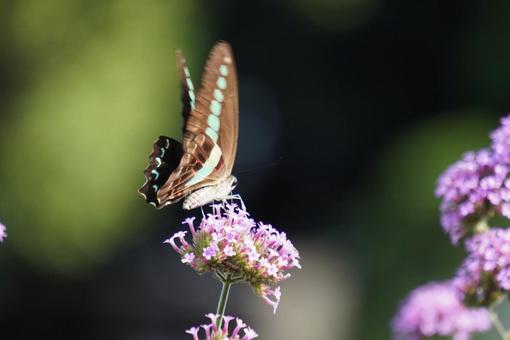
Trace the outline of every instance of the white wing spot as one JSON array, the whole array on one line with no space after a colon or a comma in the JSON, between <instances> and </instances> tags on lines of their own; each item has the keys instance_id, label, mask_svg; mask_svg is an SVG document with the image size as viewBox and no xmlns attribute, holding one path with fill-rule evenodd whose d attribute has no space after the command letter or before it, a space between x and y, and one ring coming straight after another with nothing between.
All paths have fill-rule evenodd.
<instances>
[{"instance_id":1,"label":"white wing spot","mask_svg":"<svg viewBox=\"0 0 510 340\"><path fill-rule=\"evenodd\" d=\"M185 74L185 76L189 78L190 77L190 73L188 67L185 66L183 69L183 70Z\"/></svg>"}]
</instances>

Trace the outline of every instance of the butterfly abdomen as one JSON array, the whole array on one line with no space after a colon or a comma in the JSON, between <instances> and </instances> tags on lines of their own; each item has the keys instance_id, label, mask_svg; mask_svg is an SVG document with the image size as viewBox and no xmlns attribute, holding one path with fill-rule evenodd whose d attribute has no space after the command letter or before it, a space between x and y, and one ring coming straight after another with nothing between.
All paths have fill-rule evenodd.
<instances>
[{"instance_id":1,"label":"butterfly abdomen","mask_svg":"<svg viewBox=\"0 0 510 340\"><path fill-rule=\"evenodd\" d=\"M211 202L215 200L222 200L227 199L237 183L237 179L232 175L229 175L226 179L215 185L207 186L197 190L193 192L184 199L183 206L184 209L189 210L202 206Z\"/></svg>"}]
</instances>

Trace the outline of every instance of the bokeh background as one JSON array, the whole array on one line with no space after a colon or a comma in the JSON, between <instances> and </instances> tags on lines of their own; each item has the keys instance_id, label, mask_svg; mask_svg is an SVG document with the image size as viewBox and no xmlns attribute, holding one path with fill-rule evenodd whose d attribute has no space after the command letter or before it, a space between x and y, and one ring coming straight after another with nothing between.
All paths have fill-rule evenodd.
<instances>
[{"instance_id":1,"label":"bokeh background","mask_svg":"<svg viewBox=\"0 0 510 340\"><path fill-rule=\"evenodd\" d=\"M399 0L179 1L1 0L0 5L0 220L8 226L9 237L0 247L0 338L10 339L189 339L183 329L204 322L203 313L215 311L220 285L208 276L200 277L181 264L175 252L161 242L177 230L186 214L177 205L156 211L135 192L141 184L152 141L161 134L179 137L181 124L178 80L175 64L175 49L182 48L187 56L195 83L199 83L201 70L209 49L220 38L231 42L238 64L241 122L238 154L234 172L240 180L239 189L253 217L283 229L301 252L303 268L282 284L283 297L277 316L245 286L234 286L227 311L252 324L262 339L391 339L389 323L403 297L418 284L451 277L464 256L463 249L451 246L438 224L438 200L433 196L437 176L465 151L489 145L488 133L498 125L498 118L510 110L510 1L419 1ZM477 339L493 339L492 333Z\"/></svg>"}]
</instances>

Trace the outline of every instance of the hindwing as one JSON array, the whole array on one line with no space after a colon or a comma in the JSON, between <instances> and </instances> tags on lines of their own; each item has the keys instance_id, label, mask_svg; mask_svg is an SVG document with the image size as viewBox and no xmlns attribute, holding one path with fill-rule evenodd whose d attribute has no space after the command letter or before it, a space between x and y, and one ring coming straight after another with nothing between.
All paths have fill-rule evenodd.
<instances>
[{"instance_id":1,"label":"hindwing","mask_svg":"<svg viewBox=\"0 0 510 340\"><path fill-rule=\"evenodd\" d=\"M153 143L152 151L149 157L149 164L144 171L144 173L146 180L143 186L139 189L139 193L143 195L148 203L150 203L158 207L159 203L157 196L159 189L165 185L171 174L178 166L181 160L183 153L182 144L172 138L161 136Z\"/></svg>"}]
</instances>

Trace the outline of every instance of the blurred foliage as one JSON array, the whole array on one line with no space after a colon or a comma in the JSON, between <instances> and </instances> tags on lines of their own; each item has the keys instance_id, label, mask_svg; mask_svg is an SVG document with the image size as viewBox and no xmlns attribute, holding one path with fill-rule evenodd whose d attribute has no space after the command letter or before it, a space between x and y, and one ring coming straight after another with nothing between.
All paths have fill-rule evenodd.
<instances>
[{"instance_id":1,"label":"blurred foliage","mask_svg":"<svg viewBox=\"0 0 510 340\"><path fill-rule=\"evenodd\" d=\"M5 179L0 195L2 215L10 230L9 245L32 261L65 271L83 271L87 264L101 259L123 241L143 217L132 213L141 209L141 199L135 191L143 182L142 171L146 164L152 141L160 134L178 134L180 129L179 96L174 54L177 46L189 51L189 42L182 39L182 29L186 21L186 14L193 9L193 2L175 2L159 1L149 5L133 2L115 1L109 2L65 1L33 1L10 3L8 21L4 27L11 56L22 58L12 63L17 66L11 77L21 77L23 85L2 116L0 131L0 176Z\"/></svg>"},{"instance_id":2,"label":"blurred foliage","mask_svg":"<svg viewBox=\"0 0 510 340\"><path fill-rule=\"evenodd\" d=\"M396 205L398 211L398 215L410 222L417 223L432 215L438 215L439 200L434 197L435 184L438 177L450 165L459 159L466 152L490 146L489 133L497 127L500 122L493 119L498 113L477 110L460 110L456 112L445 112L432 119L418 122L413 126L407 128L398 135L394 139L379 156L376 176L380 181L376 186L388 196L380 201L385 205L380 212L388 211Z\"/></svg>"},{"instance_id":3,"label":"blurred foliage","mask_svg":"<svg viewBox=\"0 0 510 340\"><path fill-rule=\"evenodd\" d=\"M507 110L505 106L508 101L508 74L510 74L510 65L508 61L510 57L510 46L507 41L510 34L510 26L506 24L510 15L510 1L496 1L490 6L478 6L470 12L466 25L466 29L459 38L459 63L458 72L462 84L460 88L475 104L491 103L495 106L500 106Z\"/></svg>"},{"instance_id":4,"label":"blurred foliage","mask_svg":"<svg viewBox=\"0 0 510 340\"><path fill-rule=\"evenodd\" d=\"M295 0L291 2L291 8L298 13L305 19L317 26L328 31L336 32L351 29L363 25L377 10L379 0L318 0L314 1L300 0Z\"/></svg>"}]
</instances>

